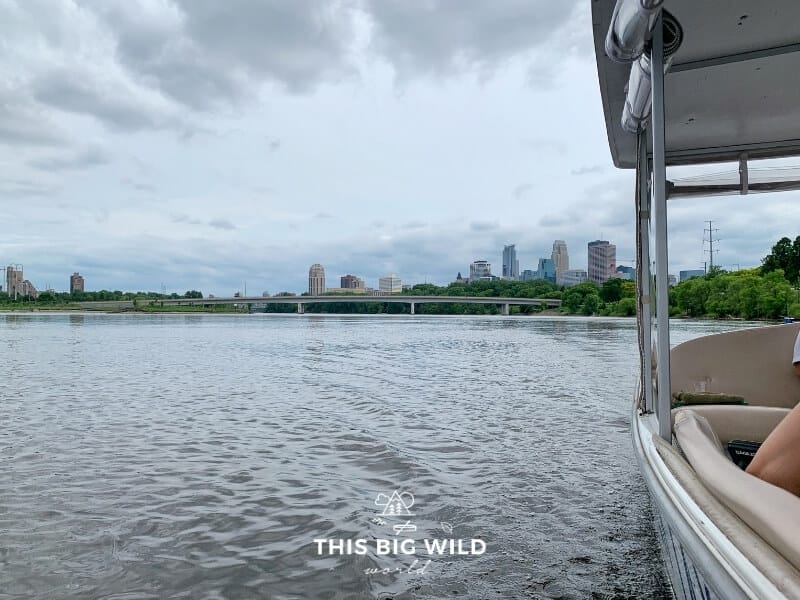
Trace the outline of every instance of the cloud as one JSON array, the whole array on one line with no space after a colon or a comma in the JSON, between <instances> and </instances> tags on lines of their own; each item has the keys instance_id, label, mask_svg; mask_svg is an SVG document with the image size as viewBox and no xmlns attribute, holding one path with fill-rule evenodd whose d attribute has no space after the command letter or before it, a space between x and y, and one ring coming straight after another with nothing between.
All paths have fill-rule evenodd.
<instances>
[{"instance_id":1,"label":"cloud","mask_svg":"<svg viewBox=\"0 0 800 600\"><path fill-rule=\"evenodd\" d=\"M582 166L571 170L570 173L573 175L577 176L602 172L605 168L603 165L594 165L592 166Z\"/></svg>"},{"instance_id":2,"label":"cloud","mask_svg":"<svg viewBox=\"0 0 800 600\"><path fill-rule=\"evenodd\" d=\"M140 181L130 177L124 177L119 181L123 184L130 187L135 190L141 192L153 193L153 192L157 191L157 186L146 182Z\"/></svg>"},{"instance_id":3,"label":"cloud","mask_svg":"<svg viewBox=\"0 0 800 600\"><path fill-rule=\"evenodd\" d=\"M467 70L481 72L486 76L511 58L539 49L562 45L563 32L568 26L577 2L542 0L508 0L500 4L488 2L454 2L446 0L430 0L423 2L409 2L405 0L367 0L365 6L374 27L371 47L386 57L404 80L428 74L449 75Z\"/></svg>"},{"instance_id":4,"label":"cloud","mask_svg":"<svg viewBox=\"0 0 800 600\"><path fill-rule=\"evenodd\" d=\"M268 149L270 153L275 152L280 149L281 145L281 140L277 138L267 138Z\"/></svg>"},{"instance_id":5,"label":"cloud","mask_svg":"<svg viewBox=\"0 0 800 600\"><path fill-rule=\"evenodd\" d=\"M174 214L170 216L170 221L177 224L200 225L203 223L200 219L193 218L188 215L184 214Z\"/></svg>"},{"instance_id":6,"label":"cloud","mask_svg":"<svg viewBox=\"0 0 800 600\"><path fill-rule=\"evenodd\" d=\"M500 225L498 221L474 221L469 223L470 230L477 232L483 232L492 231L498 229Z\"/></svg>"},{"instance_id":7,"label":"cloud","mask_svg":"<svg viewBox=\"0 0 800 600\"><path fill-rule=\"evenodd\" d=\"M535 185L525 182L527 183L522 183L514 187L513 193L514 197L519 200L527 195L529 191L533 189Z\"/></svg>"},{"instance_id":8,"label":"cloud","mask_svg":"<svg viewBox=\"0 0 800 600\"><path fill-rule=\"evenodd\" d=\"M237 227L227 219L219 218L209 220L208 225L214 228L222 230L233 230Z\"/></svg>"},{"instance_id":9,"label":"cloud","mask_svg":"<svg viewBox=\"0 0 800 600\"><path fill-rule=\"evenodd\" d=\"M0 180L0 196L7 197L23 197L40 196L44 197L54 195L58 190L54 187L43 183L38 180L25 179L19 178L15 179L4 179Z\"/></svg>"},{"instance_id":10,"label":"cloud","mask_svg":"<svg viewBox=\"0 0 800 600\"><path fill-rule=\"evenodd\" d=\"M247 0L229 0L223 3L212 0L179 0L169 3L151 3L145 7L123 0L94 2L93 7L115 37L117 54L122 64L175 101L199 110L205 110L220 104L235 103L253 97L259 83L274 81L293 93L308 92L324 81L335 80L353 72L348 65L348 51L353 38L353 10L350 2L317 0L298 2Z\"/></svg>"},{"instance_id":11,"label":"cloud","mask_svg":"<svg viewBox=\"0 0 800 600\"><path fill-rule=\"evenodd\" d=\"M56 157L42 158L30 160L28 164L37 169L53 172L85 169L90 167L108 164L111 160L111 154L105 149L98 146L91 146L70 155L64 155Z\"/></svg>"}]
</instances>

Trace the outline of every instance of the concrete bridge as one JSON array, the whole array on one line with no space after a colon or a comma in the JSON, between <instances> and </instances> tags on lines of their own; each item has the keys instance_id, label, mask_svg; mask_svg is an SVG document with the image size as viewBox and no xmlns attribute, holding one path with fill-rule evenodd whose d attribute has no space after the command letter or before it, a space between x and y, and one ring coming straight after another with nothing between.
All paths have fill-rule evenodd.
<instances>
[{"instance_id":1,"label":"concrete bridge","mask_svg":"<svg viewBox=\"0 0 800 600\"><path fill-rule=\"evenodd\" d=\"M295 295L264 297L258 296L238 297L190 298L139 300L140 305L152 304L158 306L183 305L200 306L229 305L264 306L270 304L296 304L298 314L304 314L306 304L321 303L325 304L351 302L364 303L398 303L409 304L411 314L415 314L415 305L429 303L451 303L497 305L502 307L502 314L509 315L511 305L545 307L560 307L561 299L458 296L415 296L393 295L342 295L302 296ZM77 302L76 304L84 308L134 308L133 301L98 301L94 302Z\"/></svg>"}]
</instances>

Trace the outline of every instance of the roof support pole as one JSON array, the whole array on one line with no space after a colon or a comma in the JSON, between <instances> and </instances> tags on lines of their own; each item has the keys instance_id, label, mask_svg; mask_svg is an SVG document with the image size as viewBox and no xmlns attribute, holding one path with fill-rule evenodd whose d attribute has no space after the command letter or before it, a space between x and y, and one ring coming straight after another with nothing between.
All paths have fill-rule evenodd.
<instances>
[{"instance_id":1,"label":"roof support pole","mask_svg":"<svg viewBox=\"0 0 800 600\"><path fill-rule=\"evenodd\" d=\"M653 143L653 205L655 220L656 286L657 348L658 371L657 376L658 395L657 402L657 416L659 424L659 435L666 440L671 440L671 414L669 317L668 294L668 265L665 142L664 70L662 17L660 14L655 24L652 47L652 121Z\"/></svg>"},{"instance_id":2,"label":"roof support pole","mask_svg":"<svg viewBox=\"0 0 800 600\"><path fill-rule=\"evenodd\" d=\"M637 175L638 194L639 202L637 217L639 221L639 246L637 282L640 296L640 305L639 326L641 330L641 350L643 357L641 379L641 386L644 397L644 411L650 413L656 411L653 396L652 373L652 325L651 321L652 311L652 284L650 266L650 237L649 233L651 204L649 187L650 171L647 153L647 133L644 129L639 131L638 149L639 153Z\"/></svg>"}]
</instances>

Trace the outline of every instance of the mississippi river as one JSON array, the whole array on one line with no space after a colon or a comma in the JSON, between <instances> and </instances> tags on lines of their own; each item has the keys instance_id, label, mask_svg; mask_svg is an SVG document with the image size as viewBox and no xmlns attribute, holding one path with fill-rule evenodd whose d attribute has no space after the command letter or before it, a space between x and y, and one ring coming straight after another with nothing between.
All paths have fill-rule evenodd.
<instances>
[{"instance_id":1,"label":"mississippi river","mask_svg":"<svg viewBox=\"0 0 800 600\"><path fill-rule=\"evenodd\" d=\"M630 446L629 417L638 363L634 320L583 318L426 317L0 314L3 365L0 413L0 598L148 598L369 599L660 598L667 594L647 496ZM678 322L672 334L675 342L727 327L719 324Z\"/></svg>"}]
</instances>

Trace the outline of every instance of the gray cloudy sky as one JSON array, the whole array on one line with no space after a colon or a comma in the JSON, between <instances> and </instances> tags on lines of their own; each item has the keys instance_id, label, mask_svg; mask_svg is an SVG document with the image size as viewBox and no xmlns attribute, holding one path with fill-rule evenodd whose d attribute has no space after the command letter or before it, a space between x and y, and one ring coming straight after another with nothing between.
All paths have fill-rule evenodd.
<instances>
[{"instance_id":1,"label":"gray cloudy sky","mask_svg":"<svg viewBox=\"0 0 800 600\"><path fill-rule=\"evenodd\" d=\"M549 255L553 239L566 239L573 268L586 266L586 242L601 237L617 244L620 265L633 258L633 173L614 170L607 147L592 49L589 1L509 0L464 2L453 0L138 0L0 0L0 195L4 206L0 262L24 264L26 276L39 287L68 288L68 275L77 269L87 278L87 289L166 290L229 294L246 286L249 293L305 290L309 264L323 263L331 287L345 272L361 275L373 286L379 276L397 271L405 282L449 282L474 259L490 260L499 272L502 244L516 242L521 268L535 268L538 257ZM776 238L795 234L796 194L683 201L670 204L671 270L702 267L704 219L713 219L722 239L717 260L724 265L756 266Z\"/></svg>"}]
</instances>

